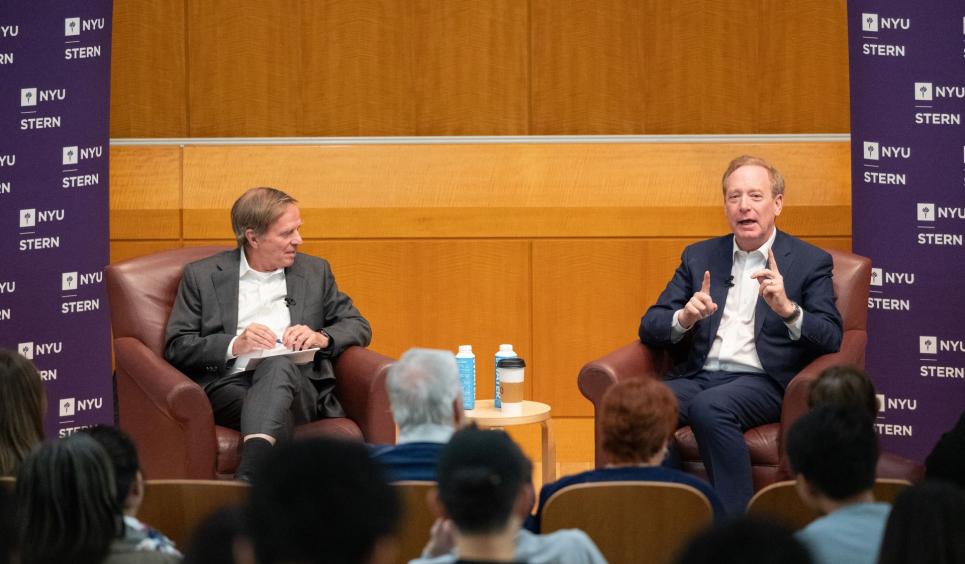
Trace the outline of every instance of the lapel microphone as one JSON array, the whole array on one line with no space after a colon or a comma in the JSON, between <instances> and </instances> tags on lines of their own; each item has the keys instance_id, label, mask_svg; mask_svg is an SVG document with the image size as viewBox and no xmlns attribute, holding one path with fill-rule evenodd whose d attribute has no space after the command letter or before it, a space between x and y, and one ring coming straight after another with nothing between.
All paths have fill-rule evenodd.
<instances>
[{"instance_id":1,"label":"lapel microphone","mask_svg":"<svg viewBox=\"0 0 965 564\"><path fill-rule=\"evenodd\" d=\"M297 303L295 301L292 297L286 296L283 300L286 306L286 307L290 308Z\"/></svg>"},{"instance_id":2,"label":"lapel microphone","mask_svg":"<svg viewBox=\"0 0 965 564\"><path fill-rule=\"evenodd\" d=\"M734 276L732 275L727 278L725 285L728 288L734 287Z\"/></svg>"}]
</instances>

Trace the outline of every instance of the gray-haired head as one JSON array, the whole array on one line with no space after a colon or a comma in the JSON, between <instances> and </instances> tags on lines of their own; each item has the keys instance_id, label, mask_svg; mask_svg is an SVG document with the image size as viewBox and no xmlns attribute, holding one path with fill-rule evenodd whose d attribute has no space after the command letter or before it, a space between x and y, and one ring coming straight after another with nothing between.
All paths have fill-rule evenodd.
<instances>
[{"instance_id":1,"label":"gray-haired head","mask_svg":"<svg viewBox=\"0 0 965 564\"><path fill-rule=\"evenodd\" d=\"M390 367L387 378L387 389L395 422L399 425L400 429L422 424L454 425L454 402L461 397L461 391L457 367L454 356L450 351L414 348L403 354L399 361Z\"/></svg>"}]
</instances>

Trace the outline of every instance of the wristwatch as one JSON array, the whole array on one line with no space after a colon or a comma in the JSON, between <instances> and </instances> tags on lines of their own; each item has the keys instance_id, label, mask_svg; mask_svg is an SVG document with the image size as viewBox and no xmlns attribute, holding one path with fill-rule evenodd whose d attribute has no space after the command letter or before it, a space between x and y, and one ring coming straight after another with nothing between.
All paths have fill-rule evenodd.
<instances>
[{"instance_id":1,"label":"wristwatch","mask_svg":"<svg viewBox=\"0 0 965 564\"><path fill-rule=\"evenodd\" d=\"M801 307L796 303L794 303L794 311L788 316L783 318L784 322L789 324L795 322L799 318L802 313Z\"/></svg>"}]
</instances>

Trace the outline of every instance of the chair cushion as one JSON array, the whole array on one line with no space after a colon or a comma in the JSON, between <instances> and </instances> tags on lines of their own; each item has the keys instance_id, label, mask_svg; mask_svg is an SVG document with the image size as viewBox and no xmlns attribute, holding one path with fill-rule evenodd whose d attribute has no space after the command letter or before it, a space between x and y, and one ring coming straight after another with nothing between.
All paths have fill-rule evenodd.
<instances>
[{"instance_id":1,"label":"chair cushion","mask_svg":"<svg viewBox=\"0 0 965 564\"><path fill-rule=\"evenodd\" d=\"M347 418L327 418L296 427L294 433L295 439L301 439L315 437L332 437L350 440L364 441L363 435L358 425L353 421ZM217 465L216 471L219 477L230 478L236 470L240 462L241 450L241 437L239 431L216 425L216 437L218 446Z\"/></svg>"}]
</instances>

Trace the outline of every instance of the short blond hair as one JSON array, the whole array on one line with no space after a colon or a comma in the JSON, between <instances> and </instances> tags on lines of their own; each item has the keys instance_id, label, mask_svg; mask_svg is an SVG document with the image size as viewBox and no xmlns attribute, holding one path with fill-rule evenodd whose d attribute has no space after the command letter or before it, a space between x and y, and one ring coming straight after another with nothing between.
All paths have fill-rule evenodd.
<instances>
[{"instance_id":1,"label":"short blond hair","mask_svg":"<svg viewBox=\"0 0 965 564\"><path fill-rule=\"evenodd\" d=\"M725 171L722 178L722 192L726 198L726 183L730 175L739 168L743 166L759 166L765 169L768 173L771 186L772 194L775 198L784 193L785 184L783 177L779 171L762 158L749 155L742 155L732 160Z\"/></svg>"},{"instance_id":2,"label":"short blond hair","mask_svg":"<svg viewBox=\"0 0 965 564\"><path fill-rule=\"evenodd\" d=\"M263 235L271 223L284 213L289 205L297 204L297 200L280 190L268 187L257 187L248 190L237 199L231 209L231 219L232 227L239 248L243 248L246 244L246 232L249 228L257 235Z\"/></svg>"}]
</instances>

